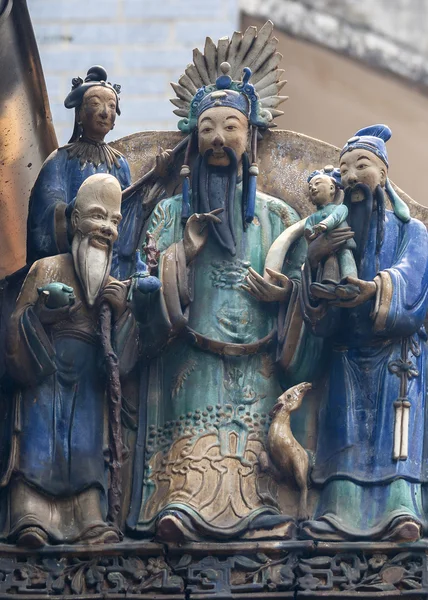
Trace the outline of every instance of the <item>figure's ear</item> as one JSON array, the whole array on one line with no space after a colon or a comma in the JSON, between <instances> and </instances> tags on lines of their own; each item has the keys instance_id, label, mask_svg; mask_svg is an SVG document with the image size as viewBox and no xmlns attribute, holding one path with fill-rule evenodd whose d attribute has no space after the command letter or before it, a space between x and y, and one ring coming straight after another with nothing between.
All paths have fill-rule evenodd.
<instances>
[{"instance_id":1,"label":"figure's ear","mask_svg":"<svg viewBox=\"0 0 428 600\"><path fill-rule=\"evenodd\" d=\"M387 176L387 172L386 167L381 167L381 177L380 184L382 188L385 187Z\"/></svg>"},{"instance_id":2,"label":"figure's ear","mask_svg":"<svg viewBox=\"0 0 428 600\"><path fill-rule=\"evenodd\" d=\"M75 208L74 208L71 214L70 220L71 224L72 232L74 234L77 228L79 220L79 211Z\"/></svg>"},{"instance_id":3,"label":"figure's ear","mask_svg":"<svg viewBox=\"0 0 428 600\"><path fill-rule=\"evenodd\" d=\"M82 101L80 105L76 110L76 114L77 120L78 125L80 126L82 125L83 109L83 98Z\"/></svg>"}]
</instances>

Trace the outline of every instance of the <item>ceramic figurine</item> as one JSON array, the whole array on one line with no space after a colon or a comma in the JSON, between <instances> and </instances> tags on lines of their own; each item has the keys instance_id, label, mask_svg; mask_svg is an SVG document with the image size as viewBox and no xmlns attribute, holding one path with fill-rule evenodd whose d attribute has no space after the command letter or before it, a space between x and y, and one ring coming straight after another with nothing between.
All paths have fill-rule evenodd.
<instances>
[{"instance_id":1,"label":"ceramic figurine","mask_svg":"<svg viewBox=\"0 0 428 600\"><path fill-rule=\"evenodd\" d=\"M302 525L304 534L317 539L343 539L413 541L421 537L425 516L422 501L423 485L426 481L425 415L426 411L426 335L423 324L428 305L428 237L425 225L410 216L408 207L396 193L388 179L388 160L386 144L392 133L386 125L375 125L360 130L343 147L340 158L341 181L345 189L345 204L348 208L348 222L355 234L355 251L358 277L349 277L347 281L360 290L353 300L338 300L320 308L310 297L309 291L317 270L317 261L312 258L310 244L303 274L302 295L305 317L316 335L328 339L331 345L330 383L326 399L321 405L316 456L312 480L322 490L314 519ZM385 208L386 197L391 201L392 211Z\"/></svg>"},{"instance_id":2,"label":"ceramic figurine","mask_svg":"<svg viewBox=\"0 0 428 600\"><path fill-rule=\"evenodd\" d=\"M102 351L98 335L98 315L102 302L107 302L112 309L113 342L119 361L120 375L128 373L135 363L138 339L136 323L127 305L128 286L109 276L113 244L117 237L120 219L121 187L116 178L107 174L98 174L87 178L79 189L70 217L72 232L71 251L36 261L27 276L9 324L7 336L7 366L9 374L19 386L15 399L15 418L21 425L14 429L13 450L8 471L10 528L9 539L22 546L38 547L48 543L113 543L119 541L119 530L107 522L108 470L105 453L108 430L106 426L106 379L102 365Z\"/></svg>"},{"instance_id":3,"label":"ceramic figurine","mask_svg":"<svg viewBox=\"0 0 428 600\"><path fill-rule=\"evenodd\" d=\"M135 533L167 541L271 537L289 538L295 530L294 518L282 514L277 503L275 482L259 468L258 457L266 448L269 412L282 391L279 373L291 380L296 373L290 365L298 346L307 342L305 355L294 362L301 375L311 369L318 346L317 339L306 340L305 334L278 344L275 331L279 322L281 340L287 338L283 318L290 303L295 306L306 245L303 239L295 247L283 272L273 273L274 283L265 282L261 275L268 249L284 228L299 220L296 212L285 202L256 190L258 171L256 149L258 131L271 127L281 99L275 40L271 36L272 24L268 22L256 37L252 27L243 35L245 54L241 55L231 46L227 62L216 63L212 40L207 41L205 59L196 63L208 65L201 76L206 85L201 86L194 64L175 86L180 129L191 137L182 170L183 193L158 203L147 226L160 251L159 274L173 339L153 366L146 401L147 429L139 434L146 442L146 474L140 488L134 485L134 501L142 508L128 523ZM262 73L254 61L260 52L267 54ZM256 92L250 78L259 81L265 74L265 85ZM301 316L294 315L295 328L303 327ZM189 159L194 148L198 154L192 167Z\"/></svg>"},{"instance_id":4,"label":"ceramic figurine","mask_svg":"<svg viewBox=\"0 0 428 600\"><path fill-rule=\"evenodd\" d=\"M54 151L46 160L42 167L31 193L27 225L27 261L30 265L34 260L70 250L71 236L70 218L77 192L81 184L90 176L97 173L107 173L117 178L123 191L131 188L131 175L127 160L117 149L105 142L106 135L114 128L116 116L120 114L119 96L121 86L107 82L107 73L103 67L95 66L89 69L84 80L79 77L72 79L72 88L64 102L66 108L75 110L75 119L73 132L68 144ZM153 174L157 180L154 184L148 177L148 183L137 190L127 202L125 207L126 211L135 204L142 205L144 200L149 202L159 200L164 192L162 178L158 175L164 170L169 158L164 152L157 157ZM112 274L122 279L127 279L131 274L129 265L134 261L135 249L132 250L132 258L127 251L128 238L139 234L132 222L128 224L123 234L123 244L116 243L113 250Z\"/></svg>"},{"instance_id":5,"label":"ceramic figurine","mask_svg":"<svg viewBox=\"0 0 428 600\"><path fill-rule=\"evenodd\" d=\"M342 196L339 170L330 165L323 169L312 172L308 178L309 195L311 200L317 207L317 211L308 217L305 224L305 235L309 243L322 233L329 232L339 227L348 227L346 220L348 213L348 209L342 202ZM351 239L346 242L345 246L335 253L328 257L320 267L320 272L317 277L318 281L311 284L310 291L311 295L316 298L322 298L331 300L337 297L352 299L358 294L358 288L347 283L347 276L356 277L357 271L352 251L356 243Z\"/></svg>"},{"instance_id":6,"label":"ceramic figurine","mask_svg":"<svg viewBox=\"0 0 428 600\"><path fill-rule=\"evenodd\" d=\"M74 200L81 184L90 176L97 173L109 173L118 179L122 190L131 185L131 177L128 164L124 156L104 141L105 137L114 127L116 115L120 113L119 100L120 86L108 84L106 71L102 67L96 66L89 69L85 81L78 77L72 80L72 89L64 101L66 108L75 109L75 120L73 133L68 144L54 151L46 160L41 170L31 193L27 226L27 261L31 264L34 260L70 250L70 217Z\"/></svg>"},{"instance_id":7,"label":"ceramic figurine","mask_svg":"<svg viewBox=\"0 0 428 600\"><path fill-rule=\"evenodd\" d=\"M291 429L290 420L290 414L300 408L306 392L312 388L311 384L304 382L294 386L283 393L271 411L272 420L268 435L268 447L269 455L279 474L283 478L293 478L300 492L298 516L301 519L308 519L308 508L307 504L308 494L308 479L309 459L306 451L295 438Z\"/></svg>"}]
</instances>

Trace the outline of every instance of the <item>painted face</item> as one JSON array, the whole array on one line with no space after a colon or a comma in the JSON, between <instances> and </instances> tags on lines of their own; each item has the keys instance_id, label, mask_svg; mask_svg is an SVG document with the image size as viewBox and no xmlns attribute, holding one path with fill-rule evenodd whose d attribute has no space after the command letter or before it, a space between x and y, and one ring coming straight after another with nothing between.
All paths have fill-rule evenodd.
<instances>
[{"instance_id":1,"label":"painted face","mask_svg":"<svg viewBox=\"0 0 428 600\"><path fill-rule=\"evenodd\" d=\"M79 189L71 218L73 231L77 230L84 236L90 236L92 244L101 247L111 247L118 236L118 226L122 218L121 213L121 186L115 177L105 174L97 174L87 178Z\"/></svg>"},{"instance_id":2,"label":"painted face","mask_svg":"<svg viewBox=\"0 0 428 600\"><path fill-rule=\"evenodd\" d=\"M121 219L120 207L121 203L121 192L120 183L111 175L97 174L90 177L83 183L77 195L75 206L71 218L74 233L72 243L72 251L74 266L89 306L93 306L100 291L108 278L111 266L113 244L118 236L118 226Z\"/></svg>"},{"instance_id":3,"label":"painted face","mask_svg":"<svg viewBox=\"0 0 428 600\"><path fill-rule=\"evenodd\" d=\"M217 166L225 166L229 165L230 160L227 154L224 150L224 147L229 147L235 152L238 162L241 162L242 156L246 150L248 137L248 119L239 111L233 108L227 107L214 107L203 112L198 121L198 135L199 151L202 156L208 150L214 151L208 161L209 164Z\"/></svg>"},{"instance_id":4,"label":"painted face","mask_svg":"<svg viewBox=\"0 0 428 600\"><path fill-rule=\"evenodd\" d=\"M96 195L91 195L86 203L78 207L78 216L76 222L76 226L84 236L89 236L91 245L99 247L111 248L118 236L118 226L122 218L120 211L120 205L121 195L116 195L107 193L102 196L102 203Z\"/></svg>"},{"instance_id":5,"label":"painted face","mask_svg":"<svg viewBox=\"0 0 428 600\"><path fill-rule=\"evenodd\" d=\"M87 90L83 97L82 105L79 111L79 120L82 124L83 132L85 136L96 141L103 141L106 134L113 128L116 117L116 98L115 94L111 89L100 86L95 86Z\"/></svg>"},{"instance_id":6,"label":"painted face","mask_svg":"<svg viewBox=\"0 0 428 600\"><path fill-rule=\"evenodd\" d=\"M345 188L354 186L359 183L366 184L373 193L378 185L384 188L387 174L387 169L385 164L373 153L365 149L358 149L358 148L345 153L340 160L340 168L342 184Z\"/></svg>"},{"instance_id":7,"label":"painted face","mask_svg":"<svg viewBox=\"0 0 428 600\"><path fill-rule=\"evenodd\" d=\"M316 205L323 206L329 203L333 202L335 194L335 186L331 179L328 175L317 175L310 180L309 185L309 193L311 201Z\"/></svg>"}]
</instances>

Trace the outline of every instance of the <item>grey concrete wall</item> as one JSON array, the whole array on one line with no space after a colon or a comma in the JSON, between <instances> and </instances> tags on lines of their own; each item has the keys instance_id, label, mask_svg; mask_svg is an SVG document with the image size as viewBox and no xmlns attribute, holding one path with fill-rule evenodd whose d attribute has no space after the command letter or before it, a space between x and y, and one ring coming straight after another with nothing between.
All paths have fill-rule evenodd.
<instances>
[{"instance_id":1,"label":"grey concrete wall","mask_svg":"<svg viewBox=\"0 0 428 600\"><path fill-rule=\"evenodd\" d=\"M241 9L250 16L272 19L277 27L298 38L313 42L362 61L374 67L393 73L424 87L428 87L428 0L240 0Z\"/></svg>"},{"instance_id":2,"label":"grey concrete wall","mask_svg":"<svg viewBox=\"0 0 428 600\"><path fill-rule=\"evenodd\" d=\"M427 151L428 127L428 95L422 93L404 80L387 73L367 67L364 63L353 60L338 53L287 34L276 27L275 34L279 39L278 50L284 57L280 65L285 71L284 77L289 81L281 92L290 98L282 105L283 115L277 119L278 127L295 131L326 141L340 147L360 128L376 123L387 123L392 131L392 137L387 144L391 179L417 201L428 207L428 199L425 183L421 174L425 172L428 155ZM261 26L265 20L247 16L243 20L243 28L252 25Z\"/></svg>"},{"instance_id":3,"label":"grey concrete wall","mask_svg":"<svg viewBox=\"0 0 428 600\"><path fill-rule=\"evenodd\" d=\"M110 139L117 138L146 129L176 129L177 118L172 113L174 108L168 100L173 94L169 81L176 81L192 58L192 49L203 45L206 36L210 35L214 39L231 34L239 25L238 0L217 0L213 2L202 0L27 0L38 44L47 85L55 126L60 144L66 143L72 131L73 113L64 108L63 101L70 88L72 77L85 76L87 68L95 64L101 64L106 68L110 82L122 84L121 105L122 115L117 118L115 130L110 134Z\"/></svg>"}]
</instances>

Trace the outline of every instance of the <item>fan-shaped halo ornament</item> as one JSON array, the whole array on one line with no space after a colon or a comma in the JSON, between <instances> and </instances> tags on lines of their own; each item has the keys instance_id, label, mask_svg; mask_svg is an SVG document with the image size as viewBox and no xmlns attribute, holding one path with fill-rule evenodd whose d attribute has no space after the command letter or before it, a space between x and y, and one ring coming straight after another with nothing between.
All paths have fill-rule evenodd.
<instances>
[{"instance_id":1,"label":"fan-shaped halo ornament","mask_svg":"<svg viewBox=\"0 0 428 600\"><path fill-rule=\"evenodd\" d=\"M276 126L273 119L284 113L277 107L288 98L279 94L287 80L281 80L284 70L277 68L283 56L275 50L279 39L273 37L273 23L268 20L258 32L255 26L248 27L245 33L234 32L230 41L227 37L220 39L216 46L210 37L206 38L204 53L197 49L193 50L193 64L189 64L177 83L171 83L177 97L170 100L176 108L173 113L181 118L177 126L182 132L190 135L184 163L180 173L183 178L183 199L182 218L185 222L190 214L189 190L190 186L190 177L189 157L199 116L207 109L217 106L227 106L238 110L247 117L251 128L251 165L247 168L248 174L245 217L247 223L253 221L258 170L257 161L257 131Z\"/></svg>"},{"instance_id":2,"label":"fan-shaped halo ornament","mask_svg":"<svg viewBox=\"0 0 428 600\"><path fill-rule=\"evenodd\" d=\"M196 127L194 120L199 103L206 95L221 89L229 89L245 95L249 98L252 119L256 117L256 110L260 120L258 124L251 123L261 128L275 127L274 118L284 113L277 107L289 97L279 95L287 80L281 80L284 70L277 68L283 56L276 50L278 39L273 36L273 23L268 20L258 32L256 26L251 26L243 33L235 31L230 41L228 37L221 38L216 45L210 37L206 38L204 53L197 49L193 50L193 64L189 64L177 83L171 84L178 98L171 99L172 104L177 107L173 112L184 119L180 120L178 126L181 131L188 133Z\"/></svg>"}]
</instances>

